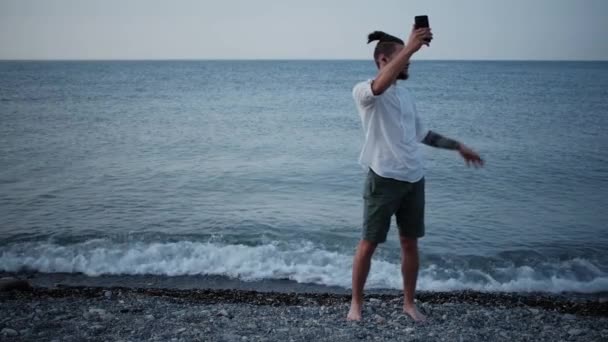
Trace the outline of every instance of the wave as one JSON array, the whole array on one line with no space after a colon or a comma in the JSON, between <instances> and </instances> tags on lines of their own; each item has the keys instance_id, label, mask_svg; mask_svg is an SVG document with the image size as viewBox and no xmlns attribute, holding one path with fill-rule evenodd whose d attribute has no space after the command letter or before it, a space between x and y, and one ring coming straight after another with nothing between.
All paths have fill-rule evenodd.
<instances>
[{"instance_id":1,"label":"wave","mask_svg":"<svg viewBox=\"0 0 608 342\"><path fill-rule=\"evenodd\" d=\"M290 243L271 243L255 246L214 242L197 242L187 241L148 243L144 242L118 243L104 239L95 239L84 242L65 246L50 242L38 242L22 243L0 247L0 272L18 272L27 270L48 273L82 273L89 276L114 275L153 275L172 276L195 275L220 275L247 281L267 279L288 279L298 282L351 288L352 255L324 249L310 242ZM540 261L533 265L515 265L505 262L498 266L489 258L485 266L454 266L451 262L424 264L420 267L418 289L430 291L474 290L489 292L568 292L591 293L608 291L608 274L600 269L594 262L580 258L558 261ZM378 289L401 289L402 283L399 261L379 260L375 258L366 287Z\"/></svg>"}]
</instances>

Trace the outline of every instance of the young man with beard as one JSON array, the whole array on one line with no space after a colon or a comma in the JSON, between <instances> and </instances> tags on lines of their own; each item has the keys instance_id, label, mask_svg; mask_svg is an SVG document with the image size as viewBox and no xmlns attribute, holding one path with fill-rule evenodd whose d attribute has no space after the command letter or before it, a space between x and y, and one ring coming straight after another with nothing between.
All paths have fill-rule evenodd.
<instances>
[{"instance_id":1,"label":"young man with beard","mask_svg":"<svg viewBox=\"0 0 608 342\"><path fill-rule=\"evenodd\" d=\"M424 217L425 194L423 163L419 143L439 148L458 151L468 165L483 166L483 161L477 153L461 143L426 129L417 112L412 96L398 81L407 81L410 58L433 38L430 28L413 28L407 43L396 37L377 31L370 34L368 43L378 41L373 55L378 69L375 79L358 83L352 91L362 122L365 138L359 161L361 165L369 169L365 183L364 196L363 234L354 257L352 275L352 300L347 320L361 320L364 286L370 269L372 256L378 244L385 242L393 214L396 217L400 238L402 264L401 269L404 286L404 299L403 312L416 321L424 321L426 317L417 309L414 300L419 264L417 240L425 234Z\"/></svg>"}]
</instances>

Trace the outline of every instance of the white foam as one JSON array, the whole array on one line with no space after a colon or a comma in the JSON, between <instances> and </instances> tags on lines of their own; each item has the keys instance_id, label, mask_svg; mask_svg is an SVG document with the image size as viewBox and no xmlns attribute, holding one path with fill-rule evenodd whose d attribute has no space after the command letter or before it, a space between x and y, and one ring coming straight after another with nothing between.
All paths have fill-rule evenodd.
<instances>
[{"instance_id":1,"label":"white foam","mask_svg":"<svg viewBox=\"0 0 608 342\"><path fill-rule=\"evenodd\" d=\"M288 279L303 283L310 283L351 288L351 278L352 256L319 248L308 242L293 244L272 243L258 246L228 245L217 242L129 243L118 244L102 239L98 239L74 245L62 246L52 243L37 243L19 244L0 248L0 271L16 272L25 269L51 273L57 272L82 273L90 276L109 275L222 275L247 281L265 279ZM531 291L558 292L567 291L585 293L608 291L608 275L588 260L577 258L552 264L541 264L542 272L528 266L495 268L491 274L478 269L446 269L436 265L426 265L421 269L419 277L419 289L434 291L465 290L523 292ZM399 263L382 260L374 260L366 288L400 289L402 285ZM586 277L578 277L576 271L584 270Z\"/></svg>"}]
</instances>

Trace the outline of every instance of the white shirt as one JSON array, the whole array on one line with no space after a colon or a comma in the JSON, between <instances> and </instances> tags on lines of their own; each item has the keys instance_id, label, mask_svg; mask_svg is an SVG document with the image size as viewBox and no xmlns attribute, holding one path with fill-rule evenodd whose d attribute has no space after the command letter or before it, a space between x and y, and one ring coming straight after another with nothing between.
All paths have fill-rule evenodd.
<instances>
[{"instance_id":1,"label":"white shirt","mask_svg":"<svg viewBox=\"0 0 608 342\"><path fill-rule=\"evenodd\" d=\"M371 84L372 80L357 83L352 91L362 122L365 138L359 160L360 164L366 168L370 168L379 176L410 182L417 182L425 175L420 143L428 133L419 117L412 97L407 89L395 84L388 88L383 94L376 96L372 93Z\"/></svg>"}]
</instances>

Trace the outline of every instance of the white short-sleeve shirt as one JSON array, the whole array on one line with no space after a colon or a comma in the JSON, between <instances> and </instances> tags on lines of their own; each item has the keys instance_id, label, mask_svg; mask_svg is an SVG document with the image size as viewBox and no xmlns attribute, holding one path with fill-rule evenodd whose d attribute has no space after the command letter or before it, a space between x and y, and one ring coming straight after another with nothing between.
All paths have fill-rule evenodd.
<instances>
[{"instance_id":1,"label":"white short-sleeve shirt","mask_svg":"<svg viewBox=\"0 0 608 342\"><path fill-rule=\"evenodd\" d=\"M353 96L361 118L365 137L359 161L363 167L370 168L379 176L410 182L417 182L425 175L420 143L428 133L417 113L413 98L410 93L405 87L395 84L390 87L382 94L375 96L372 91L371 86L372 80L357 83L353 90Z\"/></svg>"}]
</instances>

